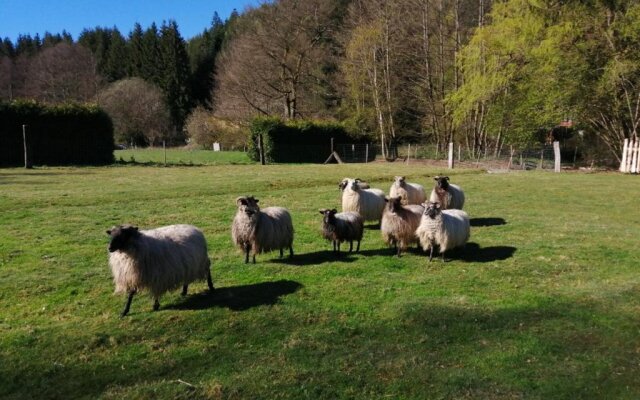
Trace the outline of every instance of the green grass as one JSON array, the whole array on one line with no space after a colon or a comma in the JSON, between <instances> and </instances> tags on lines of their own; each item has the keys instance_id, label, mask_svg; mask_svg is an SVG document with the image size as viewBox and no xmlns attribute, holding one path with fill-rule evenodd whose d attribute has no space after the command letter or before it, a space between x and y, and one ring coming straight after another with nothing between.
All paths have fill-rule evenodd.
<instances>
[{"instance_id":1,"label":"green grass","mask_svg":"<svg viewBox=\"0 0 640 400\"><path fill-rule=\"evenodd\" d=\"M640 285L638 240L640 236L639 189L637 177L616 174L538 173L487 174L471 171L450 172L451 180L465 187L468 211L473 221L471 241L465 250L451 253L452 262L429 261L415 250L401 258L392 257L375 229L366 230L361 253L334 257L319 235L319 208L339 206L337 183L343 176L357 176L386 191L394 174L428 185L437 172L418 165L376 163L367 165L223 166L157 168L130 166L95 168L0 169L0 399L79 398L380 399L470 398L479 399L636 399L640 397ZM193 285L185 300L176 292L162 297L160 312L152 312L149 296L136 296L129 317L118 318L125 296L115 295L107 260L105 228L127 221L143 228L187 222L201 227L208 239L216 293L208 297L204 281ZM263 206L278 205L290 208L296 230L295 259L279 261L276 253L257 256L257 265L244 265L242 255L231 246L230 229L237 195L254 194Z\"/></svg>"},{"instance_id":2,"label":"green grass","mask_svg":"<svg viewBox=\"0 0 640 400\"><path fill-rule=\"evenodd\" d=\"M237 151L232 151L216 152L209 150L189 150L182 148L167 148L166 153L166 161L167 165L215 165L238 164L253 164L245 152ZM118 150L114 151L115 160L120 163L133 164L165 164L165 151L161 148L142 148L137 149Z\"/></svg>"}]
</instances>

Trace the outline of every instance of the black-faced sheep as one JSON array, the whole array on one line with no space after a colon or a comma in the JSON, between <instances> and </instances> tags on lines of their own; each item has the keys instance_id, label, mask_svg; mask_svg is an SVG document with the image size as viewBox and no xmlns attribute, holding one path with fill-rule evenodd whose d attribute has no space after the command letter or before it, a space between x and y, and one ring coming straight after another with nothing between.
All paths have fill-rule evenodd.
<instances>
[{"instance_id":1,"label":"black-faced sheep","mask_svg":"<svg viewBox=\"0 0 640 400\"><path fill-rule=\"evenodd\" d=\"M394 197L401 196L401 201L402 205L415 204L419 205L426 201L426 194L423 186L419 184L407 182L404 176L394 176L394 183L391 185L389 197L393 198Z\"/></svg>"},{"instance_id":2,"label":"black-faced sheep","mask_svg":"<svg viewBox=\"0 0 640 400\"><path fill-rule=\"evenodd\" d=\"M385 204L385 194L382 190L373 188L371 189L361 189L357 180L352 179L348 179L347 184L342 195L342 212L352 211L359 213L365 221L380 221Z\"/></svg>"},{"instance_id":3,"label":"black-faced sheep","mask_svg":"<svg viewBox=\"0 0 640 400\"><path fill-rule=\"evenodd\" d=\"M439 202L442 209L462 209L465 201L465 194L461 187L457 185L449 183L449 176L437 176L433 178L436 182L432 191L431 192L429 200L431 202Z\"/></svg>"},{"instance_id":4,"label":"black-faced sheep","mask_svg":"<svg viewBox=\"0 0 640 400\"><path fill-rule=\"evenodd\" d=\"M234 242L245 254L245 263L249 263L249 254L253 253L253 263L256 263L255 255L280 249L280 257L283 258L283 248L289 248L290 257L293 257L292 245L294 237L294 231L291 216L286 208L278 207L269 207L261 210L258 204L259 200L251 196L245 196L235 199L238 209L232 224L232 238Z\"/></svg>"},{"instance_id":5,"label":"black-faced sheep","mask_svg":"<svg viewBox=\"0 0 640 400\"><path fill-rule=\"evenodd\" d=\"M323 215L322 232L323 237L333 243L333 251L340 252L340 244L344 241L348 241L350 245L349 252L353 250L353 241L357 241L357 247L356 251L359 251L360 243L362 239L364 230L364 220L357 212L347 212L337 213L337 209L322 209L318 211Z\"/></svg>"},{"instance_id":6,"label":"black-faced sheep","mask_svg":"<svg viewBox=\"0 0 640 400\"><path fill-rule=\"evenodd\" d=\"M425 204L425 209L419 226L416 232L424 251L430 250L429 261L432 261L434 247L437 245L444 261L446 251L466 244L470 236L470 221L466 212L457 209L443 210L438 202L429 202Z\"/></svg>"},{"instance_id":7,"label":"black-faced sheep","mask_svg":"<svg viewBox=\"0 0 640 400\"><path fill-rule=\"evenodd\" d=\"M402 206L401 199L398 195L397 197L388 198L382 217L381 228L381 234L386 243L396 248L398 257L401 257L401 252L406 250L409 244L418 242L418 240L415 234L420 222L424 208L420 205L410 205Z\"/></svg>"},{"instance_id":8,"label":"black-faced sheep","mask_svg":"<svg viewBox=\"0 0 640 400\"><path fill-rule=\"evenodd\" d=\"M111 238L108 248L109 254L109 264L113 275L116 293L125 292L129 295L121 317L127 315L134 295L141 290L148 290L154 298L153 310L159 309L159 299L161 295L182 285L182 295L186 295L188 286L191 282L206 278L210 291L214 290L211 277L206 239L199 229L190 225L172 225L150 230L142 230L130 225L118 225L106 231Z\"/></svg>"}]
</instances>

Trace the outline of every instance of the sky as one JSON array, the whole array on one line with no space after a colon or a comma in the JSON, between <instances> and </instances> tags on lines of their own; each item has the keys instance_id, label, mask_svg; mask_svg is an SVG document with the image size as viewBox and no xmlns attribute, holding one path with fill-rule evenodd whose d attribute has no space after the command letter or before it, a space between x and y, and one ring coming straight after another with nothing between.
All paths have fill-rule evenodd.
<instances>
[{"instance_id":1,"label":"sky","mask_svg":"<svg viewBox=\"0 0 640 400\"><path fill-rule=\"evenodd\" d=\"M213 14L217 11L222 20L226 19L235 7L240 13L248 5L257 5L264 1L256 0L0 0L0 38L8 37L14 44L19 34L29 34L34 37L37 32L41 38L46 31L54 34L67 30L76 41L83 28L93 28L97 26L110 27L116 26L124 35L128 34L136 22L140 23L144 29L154 22L159 25L165 20L172 19L176 21L183 38L188 39L201 32L210 25Z\"/></svg>"}]
</instances>

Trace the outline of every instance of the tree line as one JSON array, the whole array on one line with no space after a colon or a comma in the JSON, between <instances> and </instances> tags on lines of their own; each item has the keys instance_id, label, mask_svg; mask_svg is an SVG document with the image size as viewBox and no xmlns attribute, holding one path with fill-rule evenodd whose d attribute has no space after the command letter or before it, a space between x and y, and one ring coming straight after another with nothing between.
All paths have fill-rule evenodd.
<instances>
[{"instance_id":1,"label":"tree line","mask_svg":"<svg viewBox=\"0 0 640 400\"><path fill-rule=\"evenodd\" d=\"M353 135L366 136L382 144L384 154L395 143L412 140L444 146L451 141L465 146L473 155L490 150L499 151L503 146L557 138L560 126L567 138L581 132L580 139L618 158L620 143L626 137L636 137L640 118L640 6L635 0L573 2L542 0L273 0L222 21L216 16L203 33L185 42L174 21L143 29L137 24L125 37L114 28L86 30L75 44L68 34L48 35L43 39L20 37L15 45L5 39L0 48L3 70L13 68L7 85L7 73L0 74L0 97L5 98L21 93L57 102L69 93L94 90L94 96L105 83L136 77L158 88L167 106L168 118L179 136L183 127L198 134L199 141L207 142L221 125L236 130L256 116L278 116L284 120L307 119L328 119L341 122ZM67 79L56 80L52 68L44 68L50 51L59 47L88 72L92 64L97 77L86 76L87 84L72 88ZM60 92L47 88L59 83Z\"/></svg>"},{"instance_id":2,"label":"tree line","mask_svg":"<svg viewBox=\"0 0 640 400\"><path fill-rule=\"evenodd\" d=\"M115 130L121 142L152 143L163 137L179 142L184 139L183 130L186 117L194 107L199 105L210 108L209 96L214 84L215 58L226 38L226 26L238 16L235 11L227 21L222 21L217 13L213 14L211 25L187 41L181 36L177 23L171 20L158 26L154 23L145 29L137 23L127 35L123 35L116 27L110 28L97 27L83 30L76 41L65 30L60 34L45 33L43 37L20 34L15 43L6 38L0 42L0 100L35 99L45 103L57 104L72 102L97 102L118 119L115 125L123 128ZM138 114L138 121L133 119L133 114Z\"/></svg>"}]
</instances>

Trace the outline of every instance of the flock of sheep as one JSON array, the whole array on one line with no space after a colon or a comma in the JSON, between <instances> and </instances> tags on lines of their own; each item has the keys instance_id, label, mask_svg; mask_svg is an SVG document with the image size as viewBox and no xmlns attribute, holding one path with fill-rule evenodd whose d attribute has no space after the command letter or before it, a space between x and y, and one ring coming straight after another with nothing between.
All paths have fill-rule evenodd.
<instances>
[{"instance_id":1,"label":"flock of sheep","mask_svg":"<svg viewBox=\"0 0 640 400\"><path fill-rule=\"evenodd\" d=\"M434 248L438 247L443 259L446 251L464 245L470 237L470 221L466 212L462 211L465 199L464 192L459 186L449 183L449 177L434 177L436 182L428 200L423 185L407 182L404 177L397 176L387 196L383 190L373 188L359 179L344 178L338 185L342 193L342 212L332 209L322 209L322 236L333 243L333 251L339 252L341 243L349 241L351 253L355 240L359 252L365 221L379 221L381 234L387 244L394 247L398 256L412 244L418 244L425 252L429 250L429 261L433 258ZM114 279L116 293L126 293L128 297L121 316L127 315L134 295L140 290L149 290L154 300L153 310L159 309L159 297L166 292L182 286L182 295L186 295L190 282L206 279L210 290L214 290L211 276L206 239L199 229L191 225L172 225L144 231L130 225L119 225L106 232L110 236L109 251L109 263ZM278 250L282 258L285 248L293 258L294 229L291 216L287 209L280 207L259 208L259 200L252 196L244 196L236 199L237 210L231 229L233 241L243 252L247 264L251 255L254 264L257 254Z\"/></svg>"}]
</instances>

